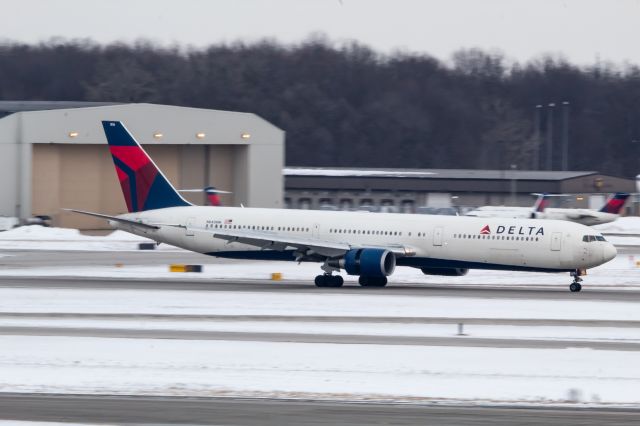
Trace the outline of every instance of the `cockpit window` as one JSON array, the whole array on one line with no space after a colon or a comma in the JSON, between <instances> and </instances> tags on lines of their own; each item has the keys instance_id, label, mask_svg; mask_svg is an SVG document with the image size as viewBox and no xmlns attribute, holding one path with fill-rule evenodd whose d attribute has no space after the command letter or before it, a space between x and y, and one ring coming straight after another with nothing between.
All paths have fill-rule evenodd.
<instances>
[{"instance_id":1,"label":"cockpit window","mask_svg":"<svg viewBox=\"0 0 640 426\"><path fill-rule=\"evenodd\" d=\"M583 242L589 242L602 241L606 241L604 237L603 236L589 235L584 235L582 239Z\"/></svg>"}]
</instances>

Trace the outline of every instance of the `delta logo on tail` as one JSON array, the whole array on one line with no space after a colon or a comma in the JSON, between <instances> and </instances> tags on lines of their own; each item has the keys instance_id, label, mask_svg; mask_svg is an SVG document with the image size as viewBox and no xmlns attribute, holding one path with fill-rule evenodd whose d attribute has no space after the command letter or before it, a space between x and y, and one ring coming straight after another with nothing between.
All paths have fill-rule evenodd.
<instances>
[{"instance_id":1,"label":"delta logo on tail","mask_svg":"<svg viewBox=\"0 0 640 426\"><path fill-rule=\"evenodd\" d=\"M129 213L175 206L186 206L191 205L180 197L162 173L120 122L102 121L103 126L117 173L125 198Z\"/></svg>"},{"instance_id":2,"label":"delta logo on tail","mask_svg":"<svg viewBox=\"0 0 640 426\"><path fill-rule=\"evenodd\" d=\"M480 234L491 234L490 228L489 225L486 225L481 229Z\"/></svg>"},{"instance_id":3,"label":"delta logo on tail","mask_svg":"<svg viewBox=\"0 0 640 426\"><path fill-rule=\"evenodd\" d=\"M626 202L626 201L630 194L628 193L615 193L613 197L605 204L600 211L601 212L615 214L619 214Z\"/></svg>"}]
</instances>

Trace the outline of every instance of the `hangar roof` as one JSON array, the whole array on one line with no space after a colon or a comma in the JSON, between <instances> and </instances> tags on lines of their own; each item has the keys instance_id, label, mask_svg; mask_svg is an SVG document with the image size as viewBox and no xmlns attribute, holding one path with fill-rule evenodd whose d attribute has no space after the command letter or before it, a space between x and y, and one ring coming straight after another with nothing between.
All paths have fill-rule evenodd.
<instances>
[{"instance_id":1,"label":"hangar roof","mask_svg":"<svg viewBox=\"0 0 640 426\"><path fill-rule=\"evenodd\" d=\"M15 110L15 113L0 119L0 143L14 143L37 144L43 143L78 144L101 144L106 142L101 124L103 120L122 121L141 144L169 144L282 145L284 141L284 131L253 113L236 112L144 103L120 104L69 102L38 102L6 101L0 104L0 110Z\"/></svg>"},{"instance_id":2,"label":"hangar roof","mask_svg":"<svg viewBox=\"0 0 640 426\"><path fill-rule=\"evenodd\" d=\"M287 177L303 177L307 176L320 177L395 178L434 179L467 179L480 180L484 179L493 180L511 179L522 180L542 180L559 181L598 174L594 171L539 171L517 170L486 170L464 169L390 169L368 168L322 168L300 167L288 167L283 170L283 174Z\"/></svg>"},{"instance_id":3,"label":"hangar roof","mask_svg":"<svg viewBox=\"0 0 640 426\"><path fill-rule=\"evenodd\" d=\"M0 101L0 116L2 116L17 112L62 109L90 107L112 105L116 105L119 103L107 102L94 102L72 101L23 101Z\"/></svg>"}]
</instances>

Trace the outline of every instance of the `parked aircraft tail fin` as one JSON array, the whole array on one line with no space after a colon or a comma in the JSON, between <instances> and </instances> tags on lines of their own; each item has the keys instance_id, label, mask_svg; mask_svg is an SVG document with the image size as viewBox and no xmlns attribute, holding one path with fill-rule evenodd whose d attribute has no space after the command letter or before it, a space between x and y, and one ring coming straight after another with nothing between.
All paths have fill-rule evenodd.
<instances>
[{"instance_id":1,"label":"parked aircraft tail fin","mask_svg":"<svg viewBox=\"0 0 640 426\"><path fill-rule=\"evenodd\" d=\"M547 207L549 203L549 194L545 193L540 193L542 194L538 194L537 193L538 197L533 207L533 211L537 213L542 213Z\"/></svg>"},{"instance_id":2,"label":"parked aircraft tail fin","mask_svg":"<svg viewBox=\"0 0 640 426\"><path fill-rule=\"evenodd\" d=\"M600 210L600 212L610 213L615 214L619 214L623 207L626 201L630 194L622 192L619 192L614 194Z\"/></svg>"},{"instance_id":3,"label":"parked aircraft tail fin","mask_svg":"<svg viewBox=\"0 0 640 426\"><path fill-rule=\"evenodd\" d=\"M149 156L120 121L102 121L103 127L129 212L137 212L164 208L191 205L174 188Z\"/></svg>"}]
</instances>

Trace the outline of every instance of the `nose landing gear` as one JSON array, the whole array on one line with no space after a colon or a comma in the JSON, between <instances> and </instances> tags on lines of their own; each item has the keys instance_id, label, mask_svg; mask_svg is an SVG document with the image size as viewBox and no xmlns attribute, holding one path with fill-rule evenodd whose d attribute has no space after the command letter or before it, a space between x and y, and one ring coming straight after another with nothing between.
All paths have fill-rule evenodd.
<instances>
[{"instance_id":1,"label":"nose landing gear","mask_svg":"<svg viewBox=\"0 0 640 426\"><path fill-rule=\"evenodd\" d=\"M572 272L571 271L571 276L575 277L574 278L573 282L570 284L569 288L571 292L580 292L582 288L581 282L584 281L579 277L584 274L582 273L585 271L580 270L576 270Z\"/></svg>"}]
</instances>

